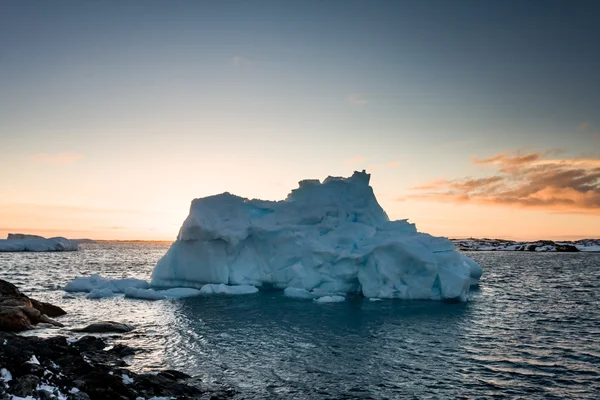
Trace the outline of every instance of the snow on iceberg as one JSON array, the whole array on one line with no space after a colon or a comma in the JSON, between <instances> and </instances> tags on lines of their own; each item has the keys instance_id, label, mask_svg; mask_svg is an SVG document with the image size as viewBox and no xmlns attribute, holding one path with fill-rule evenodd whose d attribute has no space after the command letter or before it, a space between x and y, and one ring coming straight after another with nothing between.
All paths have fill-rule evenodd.
<instances>
[{"instance_id":1,"label":"snow on iceberg","mask_svg":"<svg viewBox=\"0 0 600 400\"><path fill-rule=\"evenodd\" d=\"M328 177L323 183L317 180L305 180L282 201L251 200L226 193L193 200L189 215L182 225L177 239L153 269L151 285L155 287L188 287L201 288L206 284L243 285L260 286L264 284L282 289L295 288L324 293L360 293L369 298L435 299L452 299L467 300L470 287L478 282L482 272L479 265L459 252L448 239L417 232L415 225L404 220L391 221L378 203L369 184L370 175L364 172L356 172L349 178Z\"/></svg>"},{"instance_id":2,"label":"snow on iceberg","mask_svg":"<svg viewBox=\"0 0 600 400\"><path fill-rule=\"evenodd\" d=\"M75 242L62 237L56 237L47 239L40 236L19 234L9 234L7 239L0 239L0 252L43 252L66 251L78 251L78 244Z\"/></svg>"},{"instance_id":3,"label":"snow on iceberg","mask_svg":"<svg viewBox=\"0 0 600 400\"><path fill-rule=\"evenodd\" d=\"M64 290L68 292L91 292L95 290L104 290L104 293L109 293L105 290L108 290L114 293L124 293L126 289L131 287L135 288L146 289L150 287L149 283L143 280L133 278L115 279L106 279L99 275L95 274L89 277L78 277L71 281L65 286Z\"/></svg>"}]
</instances>

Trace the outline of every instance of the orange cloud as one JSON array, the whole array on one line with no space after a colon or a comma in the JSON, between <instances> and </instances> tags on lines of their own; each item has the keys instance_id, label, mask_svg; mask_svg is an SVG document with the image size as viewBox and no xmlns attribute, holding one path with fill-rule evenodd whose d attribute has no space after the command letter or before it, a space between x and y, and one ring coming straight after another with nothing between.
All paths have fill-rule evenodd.
<instances>
[{"instance_id":1,"label":"orange cloud","mask_svg":"<svg viewBox=\"0 0 600 400\"><path fill-rule=\"evenodd\" d=\"M452 180L442 179L412 188L413 192L409 197L435 201L513 206L543 209L551 212L570 213L582 213L600 215L600 158L546 159L542 153L517 154L501 153L485 159L472 158L473 163L493 165L497 169L494 175L482 178L466 177Z\"/></svg>"},{"instance_id":2,"label":"orange cloud","mask_svg":"<svg viewBox=\"0 0 600 400\"><path fill-rule=\"evenodd\" d=\"M588 123L582 123L577 127L581 130L584 130L588 128L591 125Z\"/></svg>"},{"instance_id":3,"label":"orange cloud","mask_svg":"<svg viewBox=\"0 0 600 400\"><path fill-rule=\"evenodd\" d=\"M83 154L62 152L63 153L46 154L48 153L40 153L34 154L31 158L33 161L43 163L64 165L68 164L72 164L83 157Z\"/></svg>"}]
</instances>

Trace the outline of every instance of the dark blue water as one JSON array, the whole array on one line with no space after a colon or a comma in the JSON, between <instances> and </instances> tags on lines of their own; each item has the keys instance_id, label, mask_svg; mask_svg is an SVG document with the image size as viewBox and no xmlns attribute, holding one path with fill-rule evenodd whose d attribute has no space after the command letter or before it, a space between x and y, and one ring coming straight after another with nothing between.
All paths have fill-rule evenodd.
<instances>
[{"instance_id":1,"label":"dark blue water","mask_svg":"<svg viewBox=\"0 0 600 400\"><path fill-rule=\"evenodd\" d=\"M232 297L201 297L184 300L152 302L122 299L88 300L81 296L64 298L59 287L75 276L96 273L114 277L133 276L147 279L154 263L167 248L168 244L113 244L86 245L79 253L0 254L0 276L19 284L33 295L63 305L71 314L64 319L70 326L104 318L135 324L139 329L120 340L145 350L130 361L134 370L168 366L192 373L206 386L226 385L237 389L239 398L304 398L308 399L383 398L597 398L600 391L600 254L504 253L469 253L485 267L480 287L466 304L394 301L369 302L357 297L343 303L321 304L286 298L278 292L262 292L256 295ZM35 334L71 334L67 330L45 330Z\"/></svg>"}]
</instances>

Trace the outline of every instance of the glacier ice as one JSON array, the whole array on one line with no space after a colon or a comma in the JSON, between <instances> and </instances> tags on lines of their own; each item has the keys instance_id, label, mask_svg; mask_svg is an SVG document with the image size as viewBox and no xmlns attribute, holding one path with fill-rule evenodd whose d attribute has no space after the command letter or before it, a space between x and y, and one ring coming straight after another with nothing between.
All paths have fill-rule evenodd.
<instances>
[{"instance_id":1,"label":"glacier ice","mask_svg":"<svg viewBox=\"0 0 600 400\"><path fill-rule=\"evenodd\" d=\"M106 279L99 275L95 274L89 277L78 277L71 281L65 286L64 290L68 292L91 292L95 290L105 290L104 294L109 292L105 291L108 290L114 293L124 293L126 289L131 287L135 288L146 289L150 287L149 283L143 280L134 278L112 279Z\"/></svg>"},{"instance_id":2,"label":"glacier ice","mask_svg":"<svg viewBox=\"0 0 600 400\"><path fill-rule=\"evenodd\" d=\"M9 234L7 239L0 239L0 252L42 252L65 251L74 251L78 250L78 244L75 242L63 237L44 238L40 236L19 234Z\"/></svg>"},{"instance_id":3,"label":"glacier ice","mask_svg":"<svg viewBox=\"0 0 600 400\"><path fill-rule=\"evenodd\" d=\"M248 294L252 294L258 292L258 290L255 286L249 285L236 285L214 284L205 284L200 290L201 294L209 295L216 294L239 295Z\"/></svg>"},{"instance_id":4,"label":"glacier ice","mask_svg":"<svg viewBox=\"0 0 600 400\"><path fill-rule=\"evenodd\" d=\"M92 289L85 298L91 299L95 299L108 298L115 296L115 294L111 289L107 288L103 288L99 289Z\"/></svg>"},{"instance_id":5,"label":"glacier ice","mask_svg":"<svg viewBox=\"0 0 600 400\"><path fill-rule=\"evenodd\" d=\"M432 299L436 300L451 299L467 300L470 287L477 284L482 271L479 265L458 251L448 239L418 232L415 225L405 220L391 221L378 203L369 184L370 175L364 172L356 172L349 178L328 177L322 183L318 180L304 180L282 201L251 200L227 193L193 200L188 214L175 241L153 269L151 287L183 287L202 288L207 284L266 286L282 289L297 288L323 296L357 292L370 298ZM287 295L302 293L288 290Z\"/></svg>"}]
</instances>

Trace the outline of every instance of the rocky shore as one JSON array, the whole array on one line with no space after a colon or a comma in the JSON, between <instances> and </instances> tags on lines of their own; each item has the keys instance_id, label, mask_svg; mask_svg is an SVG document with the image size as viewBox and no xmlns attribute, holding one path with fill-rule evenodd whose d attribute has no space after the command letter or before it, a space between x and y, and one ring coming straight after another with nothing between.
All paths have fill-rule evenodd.
<instances>
[{"instance_id":1,"label":"rocky shore","mask_svg":"<svg viewBox=\"0 0 600 400\"><path fill-rule=\"evenodd\" d=\"M130 370L124 358L136 354L136 349L120 344L113 345L102 338L87 335L74 338L58 336L43 339L31 336L21 336L13 332L33 329L37 323L47 323L57 326L63 326L49 316L58 317L66 313L60 307L30 299L9 282L0 279L0 400L40 399L45 400L108 400L225 399L236 395L233 389L210 390L202 387L202 383L180 371L164 370L138 374ZM108 322L98 322L75 332L123 332L134 328L127 325Z\"/></svg>"}]
</instances>

